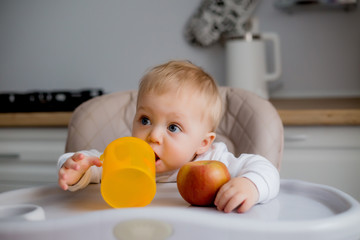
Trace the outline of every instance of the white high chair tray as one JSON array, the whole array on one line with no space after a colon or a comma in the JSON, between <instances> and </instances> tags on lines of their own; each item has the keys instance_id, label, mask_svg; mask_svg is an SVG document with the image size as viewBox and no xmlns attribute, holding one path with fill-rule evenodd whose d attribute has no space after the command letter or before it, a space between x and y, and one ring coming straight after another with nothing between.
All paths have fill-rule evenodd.
<instances>
[{"instance_id":1,"label":"white high chair tray","mask_svg":"<svg viewBox=\"0 0 360 240\"><path fill-rule=\"evenodd\" d=\"M352 197L336 189L331 187L294 180L282 180L279 196L267 204L257 205L245 214L232 213L228 214L218 211L213 207L197 207L191 206L182 199L177 190L176 183L158 183L156 196L149 206L141 208L112 209L103 200L100 193L100 184L92 185L78 192L66 192L54 186L31 188L12 191L0 194L0 239L303 239L360 239L360 204ZM35 217L35 221L29 221L19 218L11 218L9 211L3 210L12 206L21 208L21 204L31 204L40 206L46 214ZM21 214L20 210L13 214Z\"/></svg>"}]
</instances>

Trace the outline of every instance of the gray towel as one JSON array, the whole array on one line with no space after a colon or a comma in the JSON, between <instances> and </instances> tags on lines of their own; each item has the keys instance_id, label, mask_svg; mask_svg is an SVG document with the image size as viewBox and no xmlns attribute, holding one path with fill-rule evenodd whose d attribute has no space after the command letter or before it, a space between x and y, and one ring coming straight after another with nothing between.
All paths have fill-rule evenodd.
<instances>
[{"instance_id":1,"label":"gray towel","mask_svg":"<svg viewBox=\"0 0 360 240\"><path fill-rule=\"evenodd\" d=\"M185 36L188 41L193 44L203 46L208 46L218 41L223 35L239 35L245 33L244 25L251 16L255 8L260 0L203 0L194 15L190 19L186 27Z\"/></svg>"}]
</instances>

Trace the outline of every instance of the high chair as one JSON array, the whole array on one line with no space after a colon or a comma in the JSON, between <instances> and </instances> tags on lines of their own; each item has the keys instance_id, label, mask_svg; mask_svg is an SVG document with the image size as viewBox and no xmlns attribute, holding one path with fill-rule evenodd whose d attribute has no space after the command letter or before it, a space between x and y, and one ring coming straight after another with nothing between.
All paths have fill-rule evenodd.
<instances>
[{"instance_id":1,"label":"high chair","mask_svg":"<svg viewBox=\"0 0 360 240\"><path fill-rule=\"evenodd\" d=\"M352 197L333 187L296 180L281 179L280 193L276 198L265 204L258 204L246 213L240 214L234 212L225 214L212 206L206 207L191 206L181 198L174 182L156 184L156 195L152 202L145 207L136 207L113 209L106 204L100 194L100 184L91 184L85 188L76 192L64 191L57 186L44 186L7 192L0 194L0 240L25 239L118 239L201 239L281 239L308 240L328 239L339 240L360 239L360 204ZM249 92L239 89L221 87L220 91L223 99L224 110L221 122L217 132L217 140L225 142L230 150L236 155L243 153L253 153L265 156L279 169L283 150L283 127L277 112L269 102ZM136 91L127 91L114 93L97 97L84 103L76 109L70 122L66 148L67 152L94 148L102 152L110 142L118 138L131 135L131 127L136 105Z\"/></svg>"},{"instance_id":2,"label":"high chair","mask_svg":"<svg viewBox=\"0 0 360 240\"><path fill-rule=\"evenodd\" d=\"M277 112L270 102L261 98L254 94L245 90L226 87L219 88L223 103L223 108L222 119L216 132L217 136L215 141L223 141L231 152L238 156L242 153L260 154L270 160L279 170L282 158L283 148L283 126L280 118ZM65 152L75 152L80 150L95 149L99 151L103 151L109 143L118 138L126 136L131 136L131 131L132 123L136 108L137 91L126 91L124 92L117 92L97 97L82 104L74 111L68 127L68 134Z\"/></svg>"}]
</instances>

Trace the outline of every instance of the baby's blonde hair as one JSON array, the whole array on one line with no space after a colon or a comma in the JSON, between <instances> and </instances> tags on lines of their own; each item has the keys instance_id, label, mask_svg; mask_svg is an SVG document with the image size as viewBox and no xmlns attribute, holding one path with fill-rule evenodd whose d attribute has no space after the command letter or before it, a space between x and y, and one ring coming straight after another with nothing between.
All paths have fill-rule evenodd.
<instances>
[{"instance_id":1,"label":"baby's blonde hair","mask_svg":"<svg viewBox=\"0 0 360 240\"><path fill-rule=\"evenodd\" d=\"M222 106L221 99L217 85L213 78L201 68L188 61L170 61L164 64L156 66L146 73L141 80L138 93L138 100L146 93L152 93L160 95L172 90L180 91L185 87L192 90L201 97L203 97L206 105L203 109L204 113L210 120L211 131L215 131L219 123L221 116Z\"/></svg>"}]
</instances>

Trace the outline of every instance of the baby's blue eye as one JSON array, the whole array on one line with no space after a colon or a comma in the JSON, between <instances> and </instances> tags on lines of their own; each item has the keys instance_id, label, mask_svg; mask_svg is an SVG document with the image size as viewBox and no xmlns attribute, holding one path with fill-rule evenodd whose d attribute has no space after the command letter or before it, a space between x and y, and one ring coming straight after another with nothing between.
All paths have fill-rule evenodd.
<instances>
[{"instance_id":1,"label":"baby's blue eye","mask_svg":"<svg viewBox=\"0 0 360 240\"><path fill-rule=\"evenodd\" d=\"M144 125L150 125L150 120L146 117L142 117L141 120L141 124Z\"/></svg>"},{"instance_id":2,"label":"baby's blue eye","mask_svg":"<svg viewBox=\"0 0 360 240\"><path fill-rule=\"evenodd\" d=\"M181 131L180 127L174 124L170 124L172 125L169 125L168 130L171 132L176 133L180 131Z\"/></svg>"}]
</instances>

